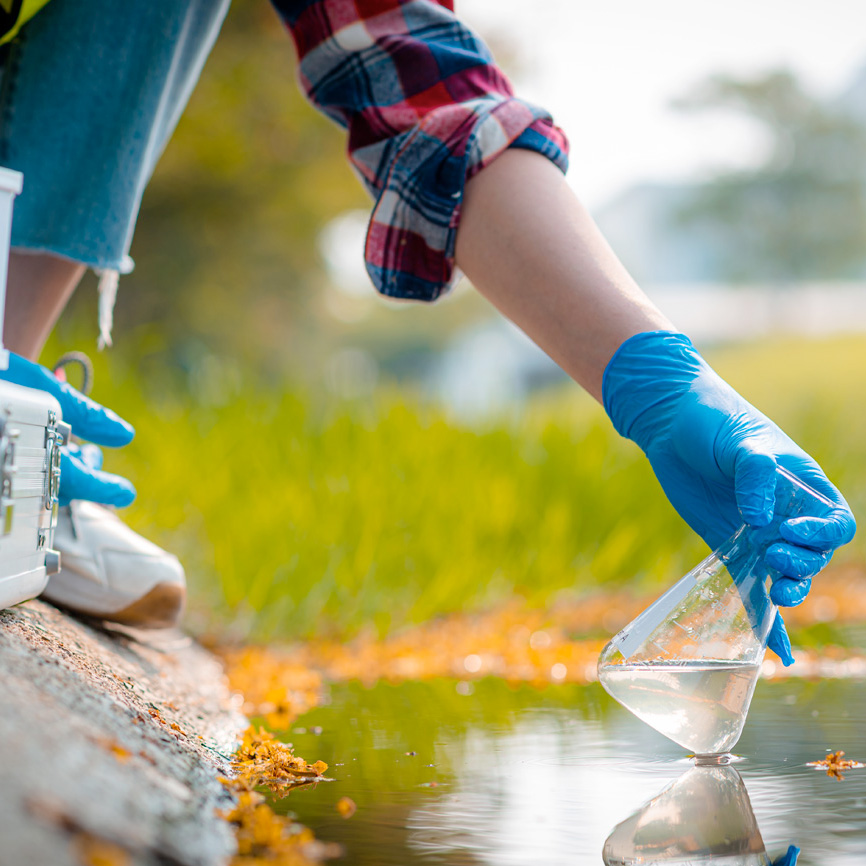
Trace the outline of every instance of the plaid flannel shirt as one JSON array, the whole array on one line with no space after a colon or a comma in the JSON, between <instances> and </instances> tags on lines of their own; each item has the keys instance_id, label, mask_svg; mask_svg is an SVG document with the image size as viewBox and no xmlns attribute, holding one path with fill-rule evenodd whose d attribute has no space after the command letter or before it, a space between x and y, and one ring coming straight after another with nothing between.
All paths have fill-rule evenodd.
<instances>
[{"instance_id":1,"label":"plaid flannel shirt","mask_svg":"<svg viewBox=\"0 0 866 866\"><path fill-rule=\"evenodd\" d=\"M348 131L349 158L375 200L365 246L366 267L378 291L388 296L433 301L457 281L454 253L465 181L507 148L518 147L540 152L565 171L567 167L567 141L546 111L514 97L510 82L496 66L488 47L455 17L451 0L271 0L292 34L298 51L300 82L312 103Z\"/></svg>"}]
</instances>

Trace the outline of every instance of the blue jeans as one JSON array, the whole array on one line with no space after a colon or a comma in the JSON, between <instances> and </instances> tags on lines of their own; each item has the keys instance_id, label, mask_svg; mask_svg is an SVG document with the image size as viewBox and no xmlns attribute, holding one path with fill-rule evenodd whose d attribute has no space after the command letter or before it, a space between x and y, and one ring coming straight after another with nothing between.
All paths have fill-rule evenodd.
<instances>
[{"instance_id":1,"label":"blue jeans","mask_svg":"<svg viewBox=\"0 0 866 866\"><path fill-rule=\"evenodd\" d=\"M144 188L187 102L224 19L230 0L52 0L8 47L0 81L0 165L24 172L24 190L15 203L12 233L12 248L51 253L94 267L124 272L132 268L128 253Z\"/></svg>"}]
</instances>

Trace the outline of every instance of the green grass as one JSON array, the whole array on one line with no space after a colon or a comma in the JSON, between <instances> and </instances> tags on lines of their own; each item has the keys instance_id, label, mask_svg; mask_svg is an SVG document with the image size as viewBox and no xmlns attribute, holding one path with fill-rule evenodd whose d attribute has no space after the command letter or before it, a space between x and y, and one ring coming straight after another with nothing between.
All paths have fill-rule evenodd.
<instances>
[{"instance_id":1,"label":"green grass","mask_svg":"<svg viewBox=\"0 0 866 866\"><path fill-rule=\"evenodd\" d=\"M672 511L638 449L614 434L600 408L572 387L534 400L518 422L490 422L484 430L463 428L406 392L384 391L365 404L336 403L316 397L239 385L227 406L198 404L111 356L99 360L97 397L134 421L139 435L131 447L108 456L107 467L132 477L141 495L126 516L135 528L182 556L193 589L193 625L266 639L326 633L347 635L369 626L383 632L448 611L482 607L516 593L536 605L604 586L634 586L641 591L673 582L702 556L706 548ZM821 461L861 515L865 512L866 340L852 338L830 342L777 341L737 348L710 356L719 371ZM855 542L840 557L863 559L863 542Z\"/></svg>"}]
</instances>

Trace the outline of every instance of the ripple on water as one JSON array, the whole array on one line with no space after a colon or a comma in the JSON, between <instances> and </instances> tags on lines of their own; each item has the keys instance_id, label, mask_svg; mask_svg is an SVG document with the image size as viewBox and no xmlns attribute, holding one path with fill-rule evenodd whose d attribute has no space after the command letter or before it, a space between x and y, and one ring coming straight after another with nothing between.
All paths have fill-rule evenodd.
<instances>
[{"instance_id":1,"label":"ripple on water","mask_svg":"<svg viewBox=\"0 0 866 866\"><path fill-rule=\"evenodd\" d=\"M346 847L348 863L388 866L410 863L564 866L599 866L603 844L612 829L692 768L683 751L632 717L604 695L599 686L510 687L498 680L478 680L471 696L457 696L452 681L440 681L364 688L351 684L332 687L332 704L313 711L297 725L322 728L320 736L292 735L299 754L342 765L337 783L291 795L290 808L323 839L339 841ZM764 845L774 858L796 843L803 851L798 866L862 866L866 861L866 770L851 771L841 783L804 765L840 748L854 758L866 758L866 690L860 680L811 681L787 679L760 683L733 765L742 778ZM359 808L350 820L340 819L335 803L343 796L350 796Z\"/></svg>"}]
</instances>

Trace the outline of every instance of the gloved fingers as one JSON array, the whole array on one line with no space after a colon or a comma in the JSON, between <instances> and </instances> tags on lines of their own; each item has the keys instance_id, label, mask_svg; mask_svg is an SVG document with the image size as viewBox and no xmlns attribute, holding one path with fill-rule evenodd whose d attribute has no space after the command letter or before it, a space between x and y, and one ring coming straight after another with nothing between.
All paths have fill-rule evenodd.
<instances>
[{"instance_id":1,"label":"gloved fingers","mask_svg":"<svg viewBox=\"0 0 866 866\"><path fill-rule=\"evenodd\" d=\"M737 506L743 519L747 524L759 527L767 525L771 522L775 505L775 496L777 463L774 457L768 453L751 447L746 439L739 447L734 466L734 483Z\"/></svg>"},{"instance_id":2,"label":"gloved fingers","mask_svg":"<svg viewBox=\"0 0 866 866\"><path fill-rule=\"evenodd\" d=\"M780 534L785 540L797 545L821 551L831 551L852 541L856 530L856 523L852 513L846 508L838 508L823 517L812 517L806 516L792 518L783 522L780 527Z\"/></svg>"},{"instance_id":3,"label":"gloved fingers","mask_svg":"<svg viewBox=\"0 0 866 866\"><path fill-rule=\"evenodd\" d=\"M80 460L91 469L100 470L103 465L103 454L101 449L97 446L91 443L82 443L70 442L64 447L67 452Z\"/></svg>"},{"instance_id":4,"label":"gloved fingers","mask_svg":"<svg viewBox=\"0 0 866 866\"><path fill-rule=\"evenodd\" d=\"M777 543L770 546L767 550L764 559L769 566L788 578L801 579L815 576L829 563L832 553L828 551L816 551L806 548L788 544Z\"/></svg>"},{"instance_id":5,"label":"gloved fingers","mask_svg":"<svg viewBox=\"0 0 866 866\"><path fill-rule=\"evenodd\" d=\"M64 421L70 425L77 436L107 446L115 447L128 444L134 436L134 428L111 410L97 403L68 384L57 379L48 369L11 352L8 369L0 372L0 378L18 384L47 392L57 399L60 405Z\"/></svg>"},{"instance_id":6,"label":"gloved fingers","mask_svg":"<svg viewBox=\"0 0 866 866\"><path fill-rule=\"evenodd\" d=\"M131 504L136 495L135 487L123 477L91 468L79 457L62 448L61 455L61 478L59 501L62 506L74 499L88 500L102 504L123 507Z\"/></svg>"},{"instance_id":7,"label":"gloved fingers","mask_svg":"<svg viewBox=\"0 0 866 866\"><path fill-rule=\"evenodd\" d=\"M797 579L782 577L774 581L770 590L770 597L774 604L783 607L795 607L803 602L811 589L812 578Z\"/></svg>"},{"instance_id":8,"label":"gloved fingers","mask_svg":"<svg viewBox=\"0 0 866 866\"><path fill-rule=\"evenodd\" d=\"M801 850L798 846L791 845L786 853L779 858L773 861L772 866L796 866Z\"/></svg>"},{"instance_id":9,"label":"gloved fingers","mask_svg":"<svg viewBox=\"0 0 866 866\"><path fill-rule=\"evenodd\" d=\"M103 446L118 447L128 444L133 438L135 434L134 428L112 410L102 406L76 390L66 383L61 383L62 399L58 398L61 406L64 421L70 424L74 433L78 436Z\"/></svg>"},{"instance_id":10,"label":"gloved fingers","mask_svg":"<svg viewBox=\"0 0 866 866\"><path fill-rule=\"evenodd\" d=\"M79 448L79 458L90 468L96 470L101 470L103 466L103 454L101 449L97 446L91 443L83 443Z\"/></svg>"},{"instance_id":11,"label":"gloved fingers","mask_svg":"<svg viewBox=\"0 0 866 866\"><path fill-rule=\"evenodd\" d=\"M788 667L794 663L794 659L792 653L790 640L785 626L780 613L777 612L775 619L768 638L768 648L778 655L784 666Z\"/></svg>"}]
</instances>

